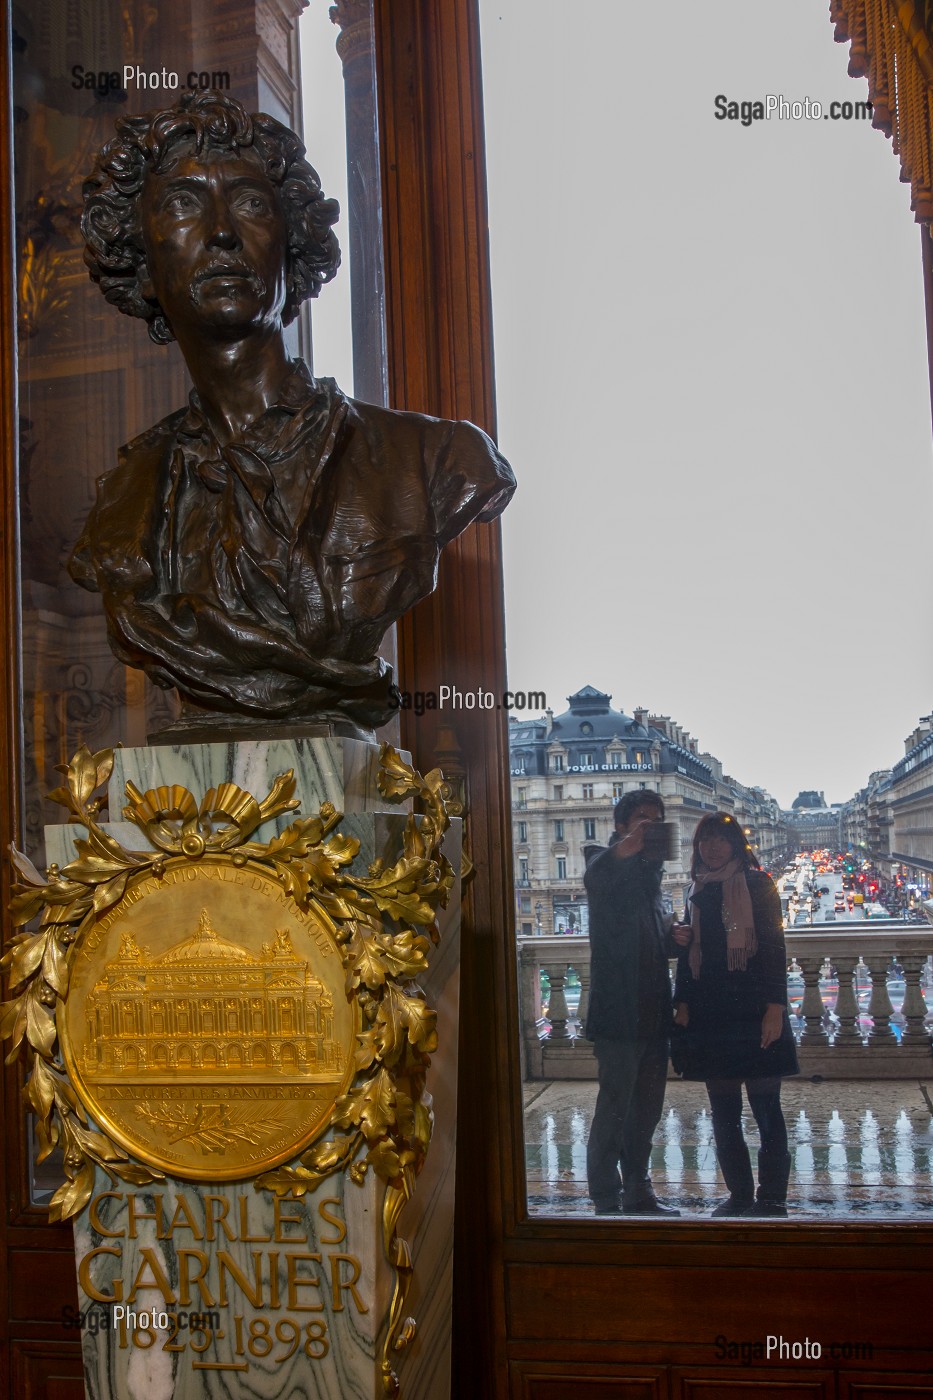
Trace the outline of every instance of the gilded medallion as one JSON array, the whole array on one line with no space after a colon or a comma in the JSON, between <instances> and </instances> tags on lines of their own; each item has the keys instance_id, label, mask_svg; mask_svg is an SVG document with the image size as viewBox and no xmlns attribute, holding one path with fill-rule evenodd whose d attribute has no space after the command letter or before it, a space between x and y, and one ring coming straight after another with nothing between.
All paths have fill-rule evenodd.
<instances>
[{"instance_id":1,"label":"gilded medallion","mask_svg":"<svg viewBox=\"0 0 933 1400\"><path fill-rule=\"evenodd\" d=\"M92 924L76 943L68 998L60 1014L60 1037L67 1072L89 1116L134 1157L182 1179L219 1181L252 1177L297 1156L324 1131L351 1078L360 1014L346 996L340 950L324 919L298 906L276 878L252 860L234 865L229 856L205 856L195 864L183 858L168 861L160 877L147 872L128 884L124 896Z\"/></svg>"}]
</instances>

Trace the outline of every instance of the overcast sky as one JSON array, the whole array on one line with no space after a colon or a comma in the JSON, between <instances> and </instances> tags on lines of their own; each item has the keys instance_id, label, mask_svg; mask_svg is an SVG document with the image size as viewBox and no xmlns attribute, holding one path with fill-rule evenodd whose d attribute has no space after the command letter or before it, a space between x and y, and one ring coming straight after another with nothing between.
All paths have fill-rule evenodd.
<instances>
[{"instance_id":1,"label":"overcast sky","mask_svg":"<svg viewBox=\"0 0 933 1400\"><path fill-rule=\"evenodd\" d=\"M715 118L714 98L853 101L867 97L867 84L847 77L848 46L836 45L824 5L802 0L767 6L740 0L671 0L661 9L624 0L481 0L500 445L515 467L520 490L503 518L510 686L545 691L555 712L585 683L602 688L629 714L638 705L675 718L740 781L767 787L785 806L805 787L840 802L903 754L903 739L933 706L929 641L933 570L928 528L933 481L919 235L889 142L867 122L773 120L747 126ZM339 133L340 69L323 3L303 17L306 139L327 191L344 199ZM350 387L345 272L316 307L316 368Z\"/></svg>"},{"instance_id":2,"label":"overcast sky","mask_svg":"<svg viewBox=\"0 0 933 1400\"><path fill-rule=\"evenodd\" d=\"M763 785L787 805L801 788L825 789L827 801L842 800L903 755L903 739L933 704L929 643L933 564L928 533L933 481L919 235L889 142L867 122L770 120L747 127L714 116L714 98L840 101L867 97L867 84L847 77L848 46L836 45L824 5L795 0L772 7L740 0L672 0L663 7L594 0L583 7L551 0L482 0L499 438L519 477L519 491L504 518L510 685L545 690L554 709L584 683L606 690L628 714L638 705L675 717L742 782Z\"/></svg>"}]
</instances>

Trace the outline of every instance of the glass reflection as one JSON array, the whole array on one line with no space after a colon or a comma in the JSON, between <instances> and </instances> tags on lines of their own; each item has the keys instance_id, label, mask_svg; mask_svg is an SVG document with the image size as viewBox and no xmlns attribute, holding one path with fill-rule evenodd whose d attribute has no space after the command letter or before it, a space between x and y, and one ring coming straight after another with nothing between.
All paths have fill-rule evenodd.
<instances>
[{"instance_id":1,"label":"glass reflection","mask_svg":"<svg viewBox=\"0 0 933 1400\"><path fill-rule=\"evenodd\" d=\"M933 1218L933 1137L926 1108L916 1084L785 1082L784 1091L792 1157L791 1214L796 1221L853 1215L880 1219ZM593 1213L586 1186L585 1144L597 1088L590 1081L552 1082L525 1108L526 1158L529 1207L536 1215L588 1217ZM657 1193L680 1209L684 1218L706 1218L715 1202L726 1194L715 1156L705 1090L702 1084L671 1083L652 1154L651 1175ZM754 1124L746 1107L743 1121L748 1141L756 1142Z\"/></svg>"},{"instance_id":2,"label":"glass reflection","mask_svg":"<svg viewBox=\"0 0 933 1400\"><path fill-rule=\"evenodd\" d=\"M929 398L917 238L889 147L869 123L760 123L753 132L717 119L714 88L862 99L825 17L795 3L767 16L731 0L713 13L677 0L666 17L677 37L655 64L627 65L625 85L617 81L619 52L659 53L650 16L598 0L585 19L559 1L481 3L500 442L521 475L522 493L504 524L509 677L518 699L510 721L516 936L520 962L522 1057L527 1086L545 1087L528 1111L530 1209L593 1211L592 1203L552 1184L536 1150L535 1106L547 1100L560 1133L560 1093L588 1126L595 1096L595 1059L583 1032L592 995L586 862L611 840L614 804L632 791L659 794L678 835L661 884L668 912L683 913L693 834L704 813L727 812L741 827L776 888L788 957L788 1005L804 1078L784 1082L796 1126L790 1192L795 1211L880 1209L888 1124L872 1147L863 1112L886 1124L878 1055L898 1054L898 1088L928 1073L933 936L925 911L933 877L933 717L926 713L933 674L927 650L911 643L924 619L893 620L881 577L901 580L914 598L929 597L933 571L928 551L914 549L907 502L933 504L929 456ZM711 1206L718 1177L701 1087L670 1083L652 1154L652 1172L690 1215ZM911 1128L890 1209L926 1209L931 1197L922 1137L930 1106L904 1106ZM822 1121L794 1105L798 1086L816 1074L839 1088ZM900 345L896 367L868 346ZM898 451L877 455L896 422ZM883 457L900 483L878 479ZM758 1143L746 1106L745 1138Z\"/></svg>"},{"instance_id":3,"label":"glass reflection","mask_svg":"<svg viewBox=\"0 0 933 1400\"><path fill-rule=\"evenodd\" d=\"M169 107L187 86L223 91L301 131L298 34L278 27L273 49L252 0L230 6L220 29L209 8L185 0L67 3L56 0L34 7L16 0L12 8L14 108L14 200L17 261L17 337L24 829L16 841L42 867L44 823L61 821L61 810L43 799L61 780L55 769L85 743L93 750L121 743L138 746L177 714L176 695L148 685L141 673L117 663L110 650L100 603L73 584L64 568L95 495L95 479L115 464L120 446L185 402L189 387L181 357L151 343L143 326L115 313L88 279L79 229L83 181L118 117ZM340 230L354 275L354 294L328 322L328 345L320 360L323 374L346 365L344 384L380 402L385 375L381 280L379 182L369 177L377 159L370 5L336 6L339 32L325 10L304 36L314 94L308 144L314 161L317 137L323 165L349 176L351 194ZM61 1182L60 1152L37 1167L29 1130L31 1200L42 1203ZM288 329L289 351L310 358L310 325L306 318ZM119 79L130 59L145 70L176 76L171 84ZM351 109L349 159L345 138L344 107Z\"/></svg>"}]
</instances>

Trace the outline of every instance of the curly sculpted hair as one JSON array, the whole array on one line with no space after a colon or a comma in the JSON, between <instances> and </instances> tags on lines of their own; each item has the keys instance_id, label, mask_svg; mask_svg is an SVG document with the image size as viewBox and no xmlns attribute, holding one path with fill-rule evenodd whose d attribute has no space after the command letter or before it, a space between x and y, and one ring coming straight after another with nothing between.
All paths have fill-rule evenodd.
<instances>
[{"instance_id":1,"label":"curly sculpted hair","mask_svg":"<svg viewBox=\"0 0 933 1400\"><path fill-rule=\"evenodd\" d=\"M83 185L84 209L81 226L86 242L85 263L108 301L125 314L146 319L151 339L164 344L175 338L159 302L143 298L138 275L146 260L140 217L141 195L146 176L166 170L180 145L193 147L194 151L252 149L262 158L267 178L278 188L287 227L286 300L282 318L285 325L294 319L303 300L317 295L322 285L333 278L340 263L339 246L332 227L340 215L337 201L324 197L318 175L305 158L305 147L294 133L267 114L248 114L238 100L211 92L185 95L172 109L117 120L117 136L98 153L93 171Z\"/></svg>"}]
</instances>

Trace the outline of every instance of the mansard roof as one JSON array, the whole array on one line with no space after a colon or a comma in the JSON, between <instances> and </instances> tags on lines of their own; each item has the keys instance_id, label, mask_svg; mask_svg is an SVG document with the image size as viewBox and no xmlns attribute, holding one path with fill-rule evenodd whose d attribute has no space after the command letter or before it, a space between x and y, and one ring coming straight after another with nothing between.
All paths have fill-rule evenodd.
<instances>
[{"instance_id":1,"label":"mansard roof","mask_svg":"<svg viewBox=\"0 0 933 1400\"><path fill-rule=\"evenodd\" d=\"M570 709L553 718L550 742L563 742L589 738L605 742L617 737L621 740L663 738L659 733L649 734L649 730L632 717L612 708L610 695L587 685L567 699Z\"/></svg>"}]
</instances>

